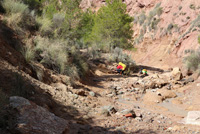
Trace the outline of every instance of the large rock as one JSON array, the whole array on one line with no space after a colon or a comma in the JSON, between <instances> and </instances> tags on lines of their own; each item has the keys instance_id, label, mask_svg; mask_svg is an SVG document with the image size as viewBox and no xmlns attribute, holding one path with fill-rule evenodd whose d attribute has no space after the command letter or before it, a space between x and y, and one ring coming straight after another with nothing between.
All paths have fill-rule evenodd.
<instances>
[{"instance_id":1,"label":"large rock","mask_svg":"<svg viewBox=\"0 0 200 134\"><path fill-rule=\"evenodd\" d=\"M100 108L102 109L101 110L100 114L106 116L111 116L109 115L114 114L118 111L112 106L104 106Z\"/></svg>"},{"instance_id":2,"label":"large rock","mask_svg":"<svg viewBox=\"0 0 200 134\"><path fill-rule=\"evenodd\" d=\"M174 70L171 72L171 73L173 80L176 80L177 81L182 79L183 78L180 68L176 67L172 69Z\"/></svg>"},{"instance_id":3,"label":"large rock","mask_svg":"<svg viewBox=\"0 0 200 134\"><path fill-rule=\"evenodd\" d=\"M158 95L155 93L149 91L149 92L146 93L143 98L144 103L148 104L151 103L158 103L162 102L163 98L163 97Z\"/></svg>"},{"instance_id":4,"label":"large rock","mask_svg":"<svg viewBox=\"0 0 200 134\"><path fill-rule=\"evenodd\" d=\"M188 114L184 121L185 124L198 125L200 125L200 111L192 111L188 112Z\"/></svg>"},{"instance_id":5,"label":"large rock","mask_svg":"<svg viewBox=\"0 0 200 134\"><path fill-rule=\"evenodd\" d=\"M164 99L171 98L175 98L177 96L176 93L171 90L163 89L159 89L157 92L157 94L160 94L163 98Z\"/></svg>"},{"instance_id":6,"label":"large rock","mask_svg":"<svg viewBox=\"0 0 200 134\"><path fill-rule=\"evenodd\" d=\"M69 125L67 121L54 115L55 114L51 113L45 109L35 104L24 98L16 96L12 96L14 97L10 97L10 113L14 113L12 114L12 118L9 120L13 120L9 127L12 128L13 128L13 130L23 134L56 134L69 133Z\"/></svg>"}]
</instances>

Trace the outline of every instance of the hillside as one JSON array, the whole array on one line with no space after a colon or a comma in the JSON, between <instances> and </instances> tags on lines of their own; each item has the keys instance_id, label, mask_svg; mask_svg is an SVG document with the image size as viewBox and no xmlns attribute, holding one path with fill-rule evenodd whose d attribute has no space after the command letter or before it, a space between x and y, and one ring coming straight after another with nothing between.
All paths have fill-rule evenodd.
<instances>
[{"instance_id":1,"label":"hillside","mask_svg":"<svg viewBox=\"0 0 200 134\"><path fill-rule=\"evenodd\" d=\"M95 16L102 6L107 4L105 0L82 0L80 5L71 0L48 3L49 1L39 5L41 1L35 0L36 5L31 4L35 10L39 12L37 17L27 6L22 3L16 3L29 10L24 10L20 17L18 12L14 14L4 13L1 9L0 22L0 133L5 134L19 133L24 134L118 134L178 134L182 133L191 134L196 134L200 133L200 105L199 101L200 93L200 80L198 72L193 71L186 68L183 59L194 51L200 47L198 41L200 26L200 3L195 0L122 0L127 5L126 12L134 18L131 29L134 31L132 36L134 49L109 48L110 43L102 33L109 34L95 26L100 21L104 20L112 22L112 20L104 18L101 20L101 16ZM117 62L122 62L127 65L127 69L124 74L119 74L115 72ZM140 74L139 71L144 68L147 69L148 75ZM114 9L125 7L120 3L115 4ZM128 22L133 19L121 13L122 18L127 18ZM111 15L109 14L103 14L103 10L107 13L113 10L103 9L101 15ZM87 15L86 9L90 8L91 11ZM92 40L95 36L99 43ZM120 41L113 37L113 40L119 43ZM86 14L78 14L83 10ZM70 2L65 6L63 2ZM96 45L102 43L106 46ZM95 35L97 30L100 35ZM128 27L129 23L123 23ZM90 46L92 41L95 45ZM27 17L24 22L23 17ZM103 24L98 26L108 26ZM128 38L119 38L123 40ZM42 5L45 10L41 9ZM123 26L120 22L119 26Z\"/></svg>"},{"instance_id":2,"label":"hillside","mask_svg":"<svg viewBox=\"0 0 200 134\"><path fill-rule=\"evenodd\" d=\"M137 52L132 54L134 60L138 63L159 67L163 67L166 69L177 66L181 67L183 66L182 62L184 57L192 50L196 50L199 46L198 42L199 28L200 21L199 19L200 7L200 3L195 0L170 0L166 1L160 0L123 0L127 5L127 13L134 17L134 23L133 27L134 31L134 35L133 35L135 47L137 48ZM94 10L98 10L101 5L104 5L105 1L99 0L89 0L83 2L83 7L88 7L92 6Z\"/></svg>"}]
</instances>

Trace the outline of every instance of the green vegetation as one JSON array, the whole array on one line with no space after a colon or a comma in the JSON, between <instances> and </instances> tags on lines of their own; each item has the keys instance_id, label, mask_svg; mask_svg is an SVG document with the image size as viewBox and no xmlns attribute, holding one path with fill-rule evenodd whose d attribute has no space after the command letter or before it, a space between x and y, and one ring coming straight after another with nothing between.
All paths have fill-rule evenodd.
<instances>
[{"instance_id":1,"label":"green vegetation","mask_svg":"<svg viewBox=\"0 0 200 134\"><path fill-rule=\"evenodd\" d=\"M123 49L116 47L116 48L112 50L110 55L108 55L109 61L112 62L122 62L126 64L127 66L126 72L124 73L129 74L131 70L133 71L135 66L136 66L135 62L131 59L131 56L125 53L123 53Z\"/></svg>"},{"instance_id":2,"label":"green vegetation","mask_svg":"<svg viewBox=\"0 0 200 134\"><path fill-rule=\"evenodd\" d=\"M3 8L4 8L6 13L5 16L4 21L7 25L13 29L14 29L17 34L22 35L26 34L27 31L32 31L36 29L36 25L34 15L35 17L35 15L34 11L29 10L27 5L22 2L23 1L18 0L14 1L15 0L4 0L2 3Z\"/></svg>"},{"instance_id":3,"label":"green vegetation","mask_svg":"<svg viewBox=\"0 0 200 134\"><path fill-rule=\"evenodd\" d=\"M133 17L135 18L134 22L135 24L139 23L140 25L141 27L142 25L142 30L141 30L139 35L134 40L134 44L138 44L143 41L144 36L146 33L147 32L151 32L153 37L151 38L154 38L154 36L157 30L157 26L160 21L160 17L163 11L161 6L160 8L161 3L159 3L153 8L154 9L150 11L148 15L144 15L146 14L143 12L138 16Z\"/></svg>"},{"instance_id":4,"label":"green vegetation","mask_svg":"<svg viewBox=\"0 0 200 134\"><path fill-rule=\"evenodd\" d=\"M105 48L105 50L110 50L111 47L120 47L127 48L131 47L131 46L130 42L133 31L131 29L131 23L133 19L127 14L126 13L126 5L120 0L113 0L111 3L111 0L106 0L107 5L102 7L97 13L97 14L94 19L94 25L92 29L91 36L90 34L91 43L97 44L101 48L102 46L102 49Z\"/></svg>"},{"instance_id":5,"label":"green vegetation","mask_svg":"<svg viewBox=\"0 0 200 134\"><path fill-rule=\"evenodd\" d=\"M144 12L142 12L142 14L138 17L139 19L139 24L142 25L146 19L146 16Z\"/></svg>"},{"instance_id":6,"label":"green vegetation","mask_svg":"<svg viewBox=\"0 0 200 134\"><path fill-rule=\"evenodd\" d=\"M200 34L198 37L198 42L200 45Z\"/></svg>"},{"instance_id":7,"label":"green vegetation","mask_svg":"<svg viewBox=\"0 0 200 134\"><path fill-rule=\"evenodd\" d=\"M191 52L191 54L184 59L184 61L186 65L186 67L190 70L197 71L197 69L200 73L199 68L200 70L200 50L195 51L197 52Z\"/></svg>"},{"instance_id":8,"label":"green vegetation","mask_svg":"<svg viewBox=\"0 0 200 134\"><path fill-rule=\"evenodd\" d=\"M200 16L199 14L195 20L191 22L190 28L184 33L180 36L177 42L179 42L179 40L180 40L190 33L200 29Z\"/></svg>"},{"instance_id":9,"label":"green vegetation","mask_svg":"<svg viewBox=\"0 0 200 134\"><path fill-rule=\"evenodd\" d=\"M79 7L81 0L62 0L58 1L52 0L2 0L1 4L5 12L4 22L11 28L12 28L21 39L25 45L21 48L21 52L24 56L26 60L37 71L38 79L42 79L42 74L33 64L34 62L38 62L57 73L68 75L72 81L82 78L89 70L88 60L102 57L101 56L102 52L108 52L113 53L113 51L116 47L125 48L132 48L132 35L133 33L131 24L133 20L126 12L126 5L120 0L106 0L106 6L102 6L96 14L89 10L83 12ZM87 51L83 54L80 49L86 49ZM142 17L145 17L144 13ZM128 58L126 58L127 62Z\"/></svg>"},{"instance_id":10,"label":"green vegetation","mask_svg":"<svg viewBox=\"0 0 200 134\"><path fill-rule=\"evenodd\" d=\"M183 9L182 8L182 6L179 6L179 10Z\"/></svg>"},{"instance_id":11,"label":"green vegetation","mask_svg":"<svg viewBox=\"0 0 200 134\"><path fill-rule=\"evenodd\" d=\"M190 4L190 8L194 10L196 9L195 5L194 4Z\"/></svg>"}]
</instances>

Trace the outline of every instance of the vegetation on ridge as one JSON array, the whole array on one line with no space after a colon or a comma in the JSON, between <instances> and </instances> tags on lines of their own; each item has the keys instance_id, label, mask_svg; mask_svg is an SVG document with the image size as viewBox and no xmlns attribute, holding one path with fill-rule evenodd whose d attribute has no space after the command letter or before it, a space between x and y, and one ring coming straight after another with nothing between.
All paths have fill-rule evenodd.
<instances>
[{"instance_id":1,"label":"vegetation on ridge","mask_svg":"<svg viewBox=\"0 0 200 134\"><path fill-rule=\"evenodd\" d=\"M84 13L79 7L81 0L62 0L58 1L50 0L2 0L1 4L5 11L4 23L5 23L17 33L26 45L22 47L22 52L27 61L31 64L32 61L42 63L46 67L59 73L67 75L74 79L78 79L85 75L89 68L88 62L87 61L94 58L102 52L115 52L113 51L116 47L127 48L131 47L132 42L131 37L133 32L131 28L132 27L131 23L134 19L126 13L126 5L120 0L106 0L106 6L103 6L96 14L89 10ZM88 49L86 56L82 54L81 49ZM116 61L115 59L110 61ZM129 58L124 58L125 60Z\"/></svg>"}]
</instances>

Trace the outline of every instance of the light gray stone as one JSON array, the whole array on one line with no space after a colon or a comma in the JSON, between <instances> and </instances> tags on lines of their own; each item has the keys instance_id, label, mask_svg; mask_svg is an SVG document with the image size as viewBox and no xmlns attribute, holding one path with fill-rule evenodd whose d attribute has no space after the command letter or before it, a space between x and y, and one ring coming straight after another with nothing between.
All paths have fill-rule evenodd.
<instances>
[{"instance_id":1,"label":"light gray stone","mask_svg":"<svg viewBox=\"0 0 200 134\"><path fill-rule=\"evenodd\" d=\"M185 121L186 121L185 124L199 125L200 125L200 111L191 111L189 112L188 113L188 114Z\"/></svg>"},{"instance_id":2,"label":"light gray stone","mask_svg":"<svg viewBox=\"0 0 200 134\"><path fill-rule=\"evenodd\" d=\"M29 101L26 99L22 97L14 96L13 96L9 98L10 105L11 107L19 109L24 106L31 105Z\"/></svg>"},{"instance_id":3,"label":"light gray stone","mask_svg":"<svg viewBox=\"0 0 200 134\"><path fill-rule=\"evenodd\" d=\"M91 94L89 95L95 97L97 95L92 91L88 93Z\"/></svg>"}]
</instances>

